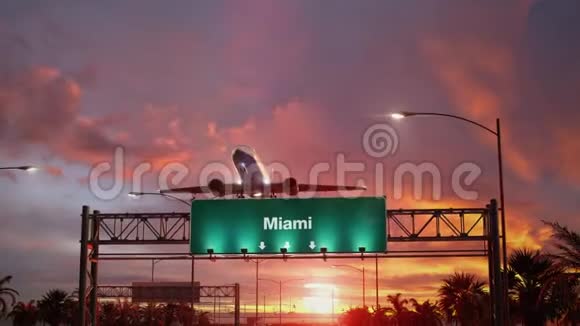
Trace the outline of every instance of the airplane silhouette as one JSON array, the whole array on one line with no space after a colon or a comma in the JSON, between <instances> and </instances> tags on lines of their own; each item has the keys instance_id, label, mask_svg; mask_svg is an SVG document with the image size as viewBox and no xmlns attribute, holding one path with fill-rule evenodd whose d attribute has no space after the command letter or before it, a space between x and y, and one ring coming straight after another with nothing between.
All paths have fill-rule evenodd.
<instances>
[{"instance_id":1,"label":"airplane silhouette","mask_svg":"<svg viewBox=\"0 0 580 326\"><path fill-rule=\"evenodd\" d=\"M287 194L291 196L295 196L300 192L322 192L343 191L366 190L365 186L324 185L318 184L306 184L298 183L296 179L292 177L287 178L282 182L272 182L257 154L251 147L245 146L237 146L232 152L232 160L235 166L239 178L237 182L233 184L227 184L218 179L213 179L205 186L198 186L179 188L175 188L160 190L160 193L180 193L201 194L210 193L218 197L223 197L227 195L235 195L242 199L246 195L253 197L262 197L267 196L274 197L278 194Z\"/></svg>"}]
</instances>

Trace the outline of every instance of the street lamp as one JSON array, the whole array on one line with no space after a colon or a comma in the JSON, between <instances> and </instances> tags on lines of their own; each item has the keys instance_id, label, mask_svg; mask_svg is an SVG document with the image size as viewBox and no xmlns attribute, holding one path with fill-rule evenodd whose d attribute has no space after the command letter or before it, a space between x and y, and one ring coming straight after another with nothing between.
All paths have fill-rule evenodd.
<instances>
[{"instance_id":1,"label":"street lamp","mask_svg":"<svg viewBox=\"0 0 580 326\"><path fill-rule=\"evenodd\" d=\"M38 170L38 168L33 166L13 166L11 167L0 167L0 170L20 170L28 172L33 172Z\"/></svg>"},{"instance_id":2,"label":"street lamp","mask_svg":"<svg viewBox=\"0 0 580 326\"><path fill-rule=\"evenodd\" d=\"M128 192L128 196L132 198L137 198L141 196L148 195L155 195L160 196L171 199L176 200L190 207L191 207L191 203L187 201L172 195L164 193L158 192ZM194 307L195 297L194 299L195 275L195 259L193 255L191 257L191 276L192 298L191 308L192 317L192 321L195 313ZM152 259L152 282L154 282L154 270L155 264L162 260L156 261ZM211 250L213 251L213 249L208 249L208 251Z\"/></svg>"},{"instance_id":3,"label":"street lamp","mask_svg":"<svg viewBox=\"0 0 580 326\"><path fill-rule=\"evenodd\" d=\"M330 267L335 268L350 268L357 271L362 273L362 298L363 308L366 307L366 302L365 283L365 269L363 264L362 268L358 268L350 265L333 265Z\"/></svg>"},{"instance_id":4,"label":"street lamp","mask_svg":"<svg viewBox=\"0 0 580 326\"><path fill-rule=\"evenodd\" d=\"M258 279L261 281L267 281L275 283L279 285L279 324L282 325L282 285L290 282L297 281L302 281L305 279L290 279L282 281L283 280L278 280L278 281L270 279L262 278Z\"/></svg>"},{"instance_id":5,"label":"street lamp","mask_svg":"<svg viewBox=\"0 0 580 326\"><path fill-rule=\"evenodd\" d=\"M507 300L507 273L505 272L507 269L507 236L506 232L505 209L504 195L503 176L502 147L501 140L500 118L496 118L496 130L493 130L475 121L456 115L432 112L396 112L390 114L391 119L401 120L407 117L418 116L431 116L452 118L466 122L479 127L496 136L497 140L497 152L499 179L500 205L501 209L502 243L502 253L503 257L502 261L504 273L503 280L503 296L504 300ZM509 309L506 318L509 316Z\"/></svg>"},{"instance_id":6,"label":"street lamp","mask_svg":"<svg viewBox=\"0 0 580 326\"><path fill-rule=\"evenodd\" d=\"M247 260L250 261L255 262L256 266L255 273L255 317L256 326L258 324L259 312L259 264L262 263L268 262L270 260L264 260L260 261L257 257L255 260Z\"/></svg>"},{"instance_id":7,"label":"street lamp","mask_svg":"<svg viewBox=\"0 0 580 326\"><path fill-rule=\"evenodd\" d=\"M128 196L132 198L137 198L141 196L150 195L155 195L160 196L179 201L191 207L191 203L185 200L169 194L157 192L131 192L127 194L129 195Z\"/></svg>"}]
</instances>

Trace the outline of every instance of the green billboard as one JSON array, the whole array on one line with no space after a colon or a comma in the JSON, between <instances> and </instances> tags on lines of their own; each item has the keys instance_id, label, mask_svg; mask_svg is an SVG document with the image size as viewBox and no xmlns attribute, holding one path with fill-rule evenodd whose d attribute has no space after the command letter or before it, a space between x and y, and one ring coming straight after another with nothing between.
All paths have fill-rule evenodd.
<instances>
[{"instance_id":1,"label":"green billboard","mask_svg":"<svg viewBox=\"0 0 580 326\"><path fill-rule=\"evenodd\" d=\"M303 199L293 198L244 199L230 199L196 200L192 201L190 248L192 254L238 254L245 252L252 254L271 254L285 252L290 253L319 253L323 251L330 253L357 253L361 250L368 252L386 252L386 206L384 197L332 198L324 198Z\"/></svg>"}]
</instances>

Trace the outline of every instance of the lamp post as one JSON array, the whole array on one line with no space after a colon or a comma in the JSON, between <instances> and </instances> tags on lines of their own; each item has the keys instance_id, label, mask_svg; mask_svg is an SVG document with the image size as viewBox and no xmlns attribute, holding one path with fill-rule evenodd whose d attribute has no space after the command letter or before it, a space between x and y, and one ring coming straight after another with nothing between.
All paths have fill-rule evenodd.
<instances>
[{"instance_id":1,"label":"lamp post","mask_svg":"<svg viewBox=\"0 0 580 326\"><path fill-rule=\"evenodd\" d=\"M137 198L141 196L150 195L155 195L160 196L171 199L176 200L190 207L191 207L191 203L187 201L172 195L159 192L129 192L128 196L132 198ZM194 290L195 284L195 258L193 254L191 256L191 295L192 293L191 300L191 316L193 322L195 313L194 305L195 301L195 288ZM152 263L152 282L154 282L154 265L162 260L159 260L156 262L153 258Z\"/></svg>"},{"instance_id":2,"label":"lamp post","mask_svg":"<svg viewBox=\"0 0 580 326\"><path fill-rule=\"evenodd\" d=\"M379 299L379 281L378 262L378 255L379 254L375 255L375 293L376 305L375 309L377 310L380 308Z\"/></svg>"},{"instance_id":3,"label":"lamp post","mask_svg":"<svg viewBox=\"0 0 580 326\"><path fill-rule=\"evenodd\" d=\"M272 282L279 285L279 324L282 325L282 285L290 282L297 281L302 281L305 279L290 279L282 281L283 280L278 280L278 281L270 279L262 278L258 279L261 281L267 281Z\"/></svg>"},{"instance_id":4,"label":"lamp post","mask_svg":"<svg viewBox=\"0 0 580 326\"><path fill-rule=\"evenodd\" d=\"M487 131L495 136L497 140L497 156L499 180L500 204L501 208L502 250L502 261L504 273L503 277L502 296L505 303L498 303L498 304L507 306L507 238L505 215L505 205L504 196L503 175L502 148L501 138L500 119L496 117L496 130L491 129L477 122L460 116L449 114L433 112L397 112L390 115L392 119L400 120L407 117L420 116L428 116L443 117L455 119L472 124ZM505 319L506 323L509 319L509 306L506 311Z\"/></svg>"},{"instance_id":5,"label":"lamp post","mask_svg":"<svg viewBox=\"0 0 580 326\"><path fill-rule=\"evenodd\" d=\"M256 326L258 324L259 310L259 264L262 263L266 262L269 260L264 260L260 261L257 257L255 260L247 260L250 261L255 262L256 266L255 273L255 317Z\"/></svg>"},{"instance_id":6,"label":"lamp post","mask_svg":"<svg viewBox=\"0 0 580 326\"><path fill-rule=\"evenodd\" d=\"M176 200L187 205L187 206L191 207L191 203L185 200L169 194L157 192L132 192L128 193L128 196L133 198L137 198L141 196L150 195L155 195L165 197L171 199Z\"/></svg>"},{"instance_id":7,"label":"lamp post","mask_svg":"<svg viewBox=\"0 0 580 326\"><path fill-rule=\"evenodd\" d=\"M365 268L363 264L362 268L358 268L350 265L333 265L330 267L335 268L350 268L357 271L362 273L362 301L363 307L366 307L366 302L365 283Z\"/></svg>"}]
</instances>

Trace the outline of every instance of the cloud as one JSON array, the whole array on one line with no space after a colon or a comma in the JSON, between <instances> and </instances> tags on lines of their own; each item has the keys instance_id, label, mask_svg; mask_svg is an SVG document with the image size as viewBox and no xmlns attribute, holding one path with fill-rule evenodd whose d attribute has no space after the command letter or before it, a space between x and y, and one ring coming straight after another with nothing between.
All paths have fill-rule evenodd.
<instances>
[{"instance_id":1,"label":"cloud","mask_svg":"<svg viewBox=\"0 0 580 326\"><path fill-rule=\"evenodd\" d=\"M504 48L500 45L477 40L465 39L467 40L427 40L423 42L423 48L428 59L431 63L434 73L439 77L442 84L447 90L452 101L458 110L464 112L465 116L488 125L490 129L495 130L493 123L497 117L507 114L512 108L515 102L512 94L516 88L513 57L509 49ZM516 174L530 182L537 180L539 172L537 166L533 164L511 139L513 139L513 134L508 126L504 126L502 133L504 152L508 164ZM495 146L495 137L486 133L480 139L491 147Z\"/></svg>"},{"instance_id":2,"label":"cloud","mask_svg":"<svg viewBox=\"0 0 580 326\"><path fill-rule=\"evenodd\" d=\"M539 182L544 175L555 173L566 183L577 186L579 179L577 169L573 168L579 161L576 129L578 92L572 91L580 86L580 66L576 59L580 53L580 48L575 41L579 36L580 24L568 14L579 8L576 1L524 1L518 4L513 3L505 9L510 15L492 10L479 11L460 7L456 16L470 19L462 29L454 32L445 29L427 33L420 43L420 47L434 74L441 83L455 109L463 115L492 127L496 117L502 118L502 133L504 157L510 170L528 183ZM480 139L491 147L495 145L493 137L482 135ZM496 28L479 24L482 20L493 21ZM538 148L542 148L542 156L538 152ZM452 21L458 18L451 14Z\"/></svg>"},{"instance_id":3,"label":"cloud","mask_svg":"<svg viewBox=\"0 0 580 326\"><path fill-rule=\"evenodd\" d=\"M44 66L38 66L11 73L0 73L0 126L2 150L6 151L14 155L21 155L32 145L43 145L60 155L65 159L87 161L87 154L102 154L111 150L114 145L100 129L95 128L80 115L79 108L82 93L80 85L76 81L65 75L58 69Z\"/></svg>"},{"instance_id":4,"label":"cloud","mask_svg":"<svg viewBox=\"0 0 580 326\"><path fill-rule=\"evenodd\" d=\"M157 170L169 162L185 162L194 172L212 160L229 163L229 149L242 143L255 147L264 162L285 162L299 179L305 178L310 167L319 161L334 164L337 150L374 165L361 151L360 136L370 122L361 118L372 110L382 112L398 102L414 107L448 108L493 127L495 117L502 117L505 146L509 244L540 249L547 234L536 219L547 212L557 215L563 196L574 197L558 185L546 185L547 170L571 185L578 185L578 101L577 29L565 14L575 11L554 1L540 1L528 17L528 1L518 1L497 7L475 3L450 5L403 3L352 6L348 1L334 7L268 2L200 10L202 19L191 19L191 12L174 6L167 15L108 15L107 33L94 33L104 13L100 4L91 9L91 15L73 5L56 18L62 31L84 41L72 51L69 41L51 42L26 37L31 15L17 24L6 21L0 30L0 151L11 159L41 153L73 167L61 167L46 159L46 172L56 177L66 175L79 182L70 186L52 177L35 190L49 188L54 198L42 204L9 205L19 197L5 199L4 205L16 207L5 233L26 233L31 221L25 218L44 211L49 222L37 232L63 229L62 233L25 244L11 238L5 252L16 246L9 260L34 253L46 242L63 253L70 247L58 243L59 238L70 246L77 245L78 212L55 212L61 191L79 193L74 201L93 201L86 187L87 178L77 173L100 161L111 161L115 146L122 145L127 155L127 177L135 164L149 161ZM401 289L420 297L433 295L440 277L459 269L485 275L485 259L381 260L381 296ZM454 125L448 135L426 123L423 128L400 124L401 148L399 155L380 160L386 167L386 179L398 160L434 160L442 167L481 152L463 139L451 139L457 129ZM294 261L290 273L285 262L260 270L265 275L307 276L350 286L348 292L356 294L356 275L335 276L325 265ZM208 284L231 278L230 270L239 271L238 276L249 289L254 277L252 265L218 263L201 264L200 275ZM67 281L72 282L77 257L70 253L69 265L19 264L18 273L28 284L48 269L64 283L61 268L67 266ZM443 191L443 200L389 200L389 205L413 208L483 206L487 200L462 202ZM496 194L494 160L491 155L480 184L474 185L484 197ZM119 282L146 275L114 264L104 278ZM112 211L145 210L151 207L119 201L94 204ZM472 130L482 143L494 150L494 137ZM184 266L162 277L183 277ZM421 248L439 249L450 245L421 243ZM128 5L116 13L150 9ZM222 27L215 29L203 28L209 21ZM575 223L572 202L568 222ZM175 12L181 14L182 23L175 24ZM434 134L452 141L443 145ZM174 208L158 199L163 209ZM333 182L336 176L330 171L327 181ZM144 26L143 32L126 26ZM408 243L390 248L411 248ZM11 27L24 33L6 32ZM87 24L77 24L80 16ZM36 288L47 287L39 281Z\"/></svg>"},{"instance_id":5,"label":"cloud","mask_svg":"<svg viewBox=\"0 0 580 326\"><path fill-rule=\"evenodd\" d=\"M333 136L330 132L329 122L331 121L315 104L296 99L277 105L271 109L270 113L249 118L240 125L231 127L221 128L214 122L209 122L207 128L207 135L214 140L216 145L220 148L230 148L239 144L249 144L255 147L260 152L267 152L270 160L283 160L287 162L293 158L300 157L304 159L312 158L325 153L316 151L316 149L323 149Z\"/></svg>"},{"instance_id":6,"label":"cloud","mask_svg":"<svg viewBox=\"0 0 580 326\"><path fill-rule=\"evenodd\" d=\"M62 177L64 174L62 168L55 166L48 165L41 167L42 171L46 171L49 174L56 177Z\"/></svg>"}]
</instances>

